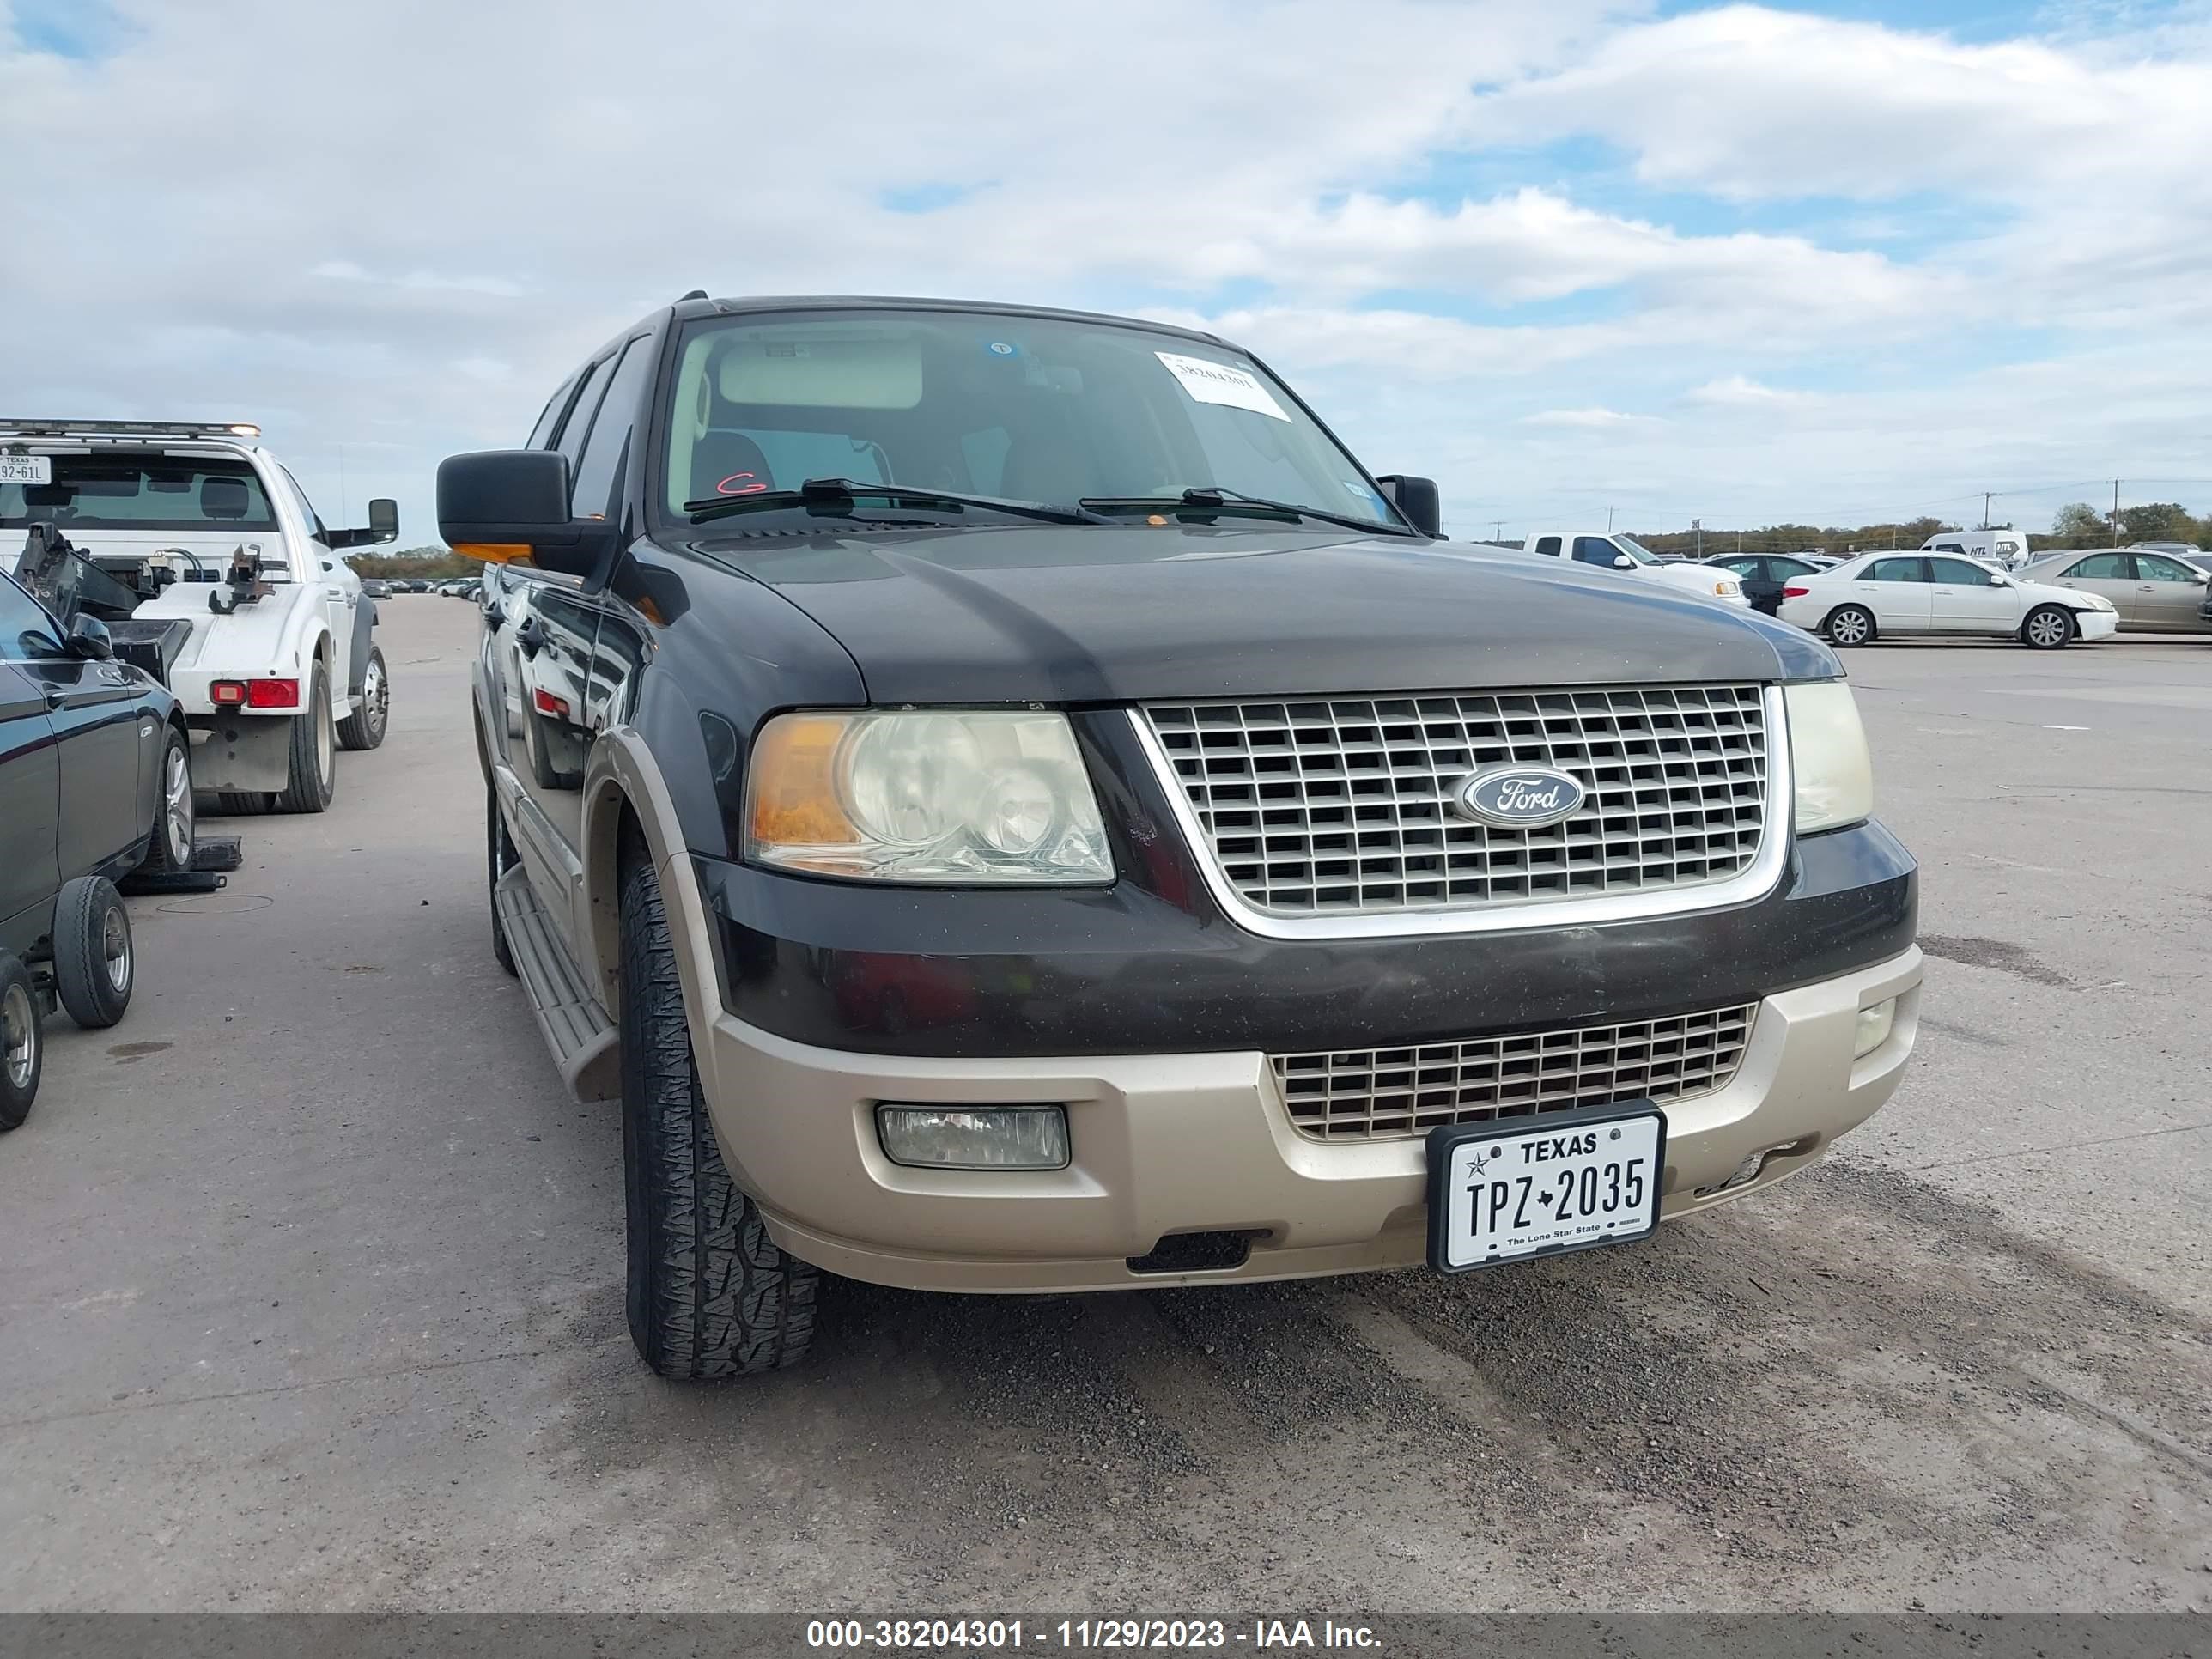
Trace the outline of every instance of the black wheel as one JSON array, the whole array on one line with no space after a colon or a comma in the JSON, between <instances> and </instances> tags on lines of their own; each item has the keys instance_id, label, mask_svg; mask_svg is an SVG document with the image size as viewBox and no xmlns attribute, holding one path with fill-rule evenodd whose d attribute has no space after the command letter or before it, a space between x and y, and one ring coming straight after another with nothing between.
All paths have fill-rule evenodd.
<instances>
[{"instance_id":1,"label":"black wheel","mask_svg":"<svg viewBox=\"0 0 2212 1659\"><path fill-rule=\"evenodd\" d=\"M81 1028L102 1029L117 1024L127 1010L135 982L135 959L128 915L115 885L104 877L79 877L62 885L55 902L52 937L54 982L62 1006Z\"/></svg>"},{"instance_id":2,"label":"black wheel","mask_svg":"<svg viewBox=\"0 0 2212 1659\"><path fill-rule=\"evenodd\" d=\"M327 668L319 659L312 670L307 711L293 719L287 787L276 799L276 811L290 813L318 814L328 809L334 794L335 739Z\"/></svg>"},{"instance_id":3,"label":"black wheel","mask_svg":"<svg viewBox=\"0 0 2212 1659\"><path fill-rule=\"evenodd\" d=\"M175 874L191 870L195 842L195 805L190 771L190 745L185 735L170 727L157 775L157 795L148 851L140 868L155 874Z\"/></svg>"},{"instance_id":4,"label":"black wheel","mask_svg":"<svg viewBox=\"0 0 2212 1659\"><path fill-rule=\"evenodd\" d=\"M42 1071L44 1035L40 999L27 967L14 955L0 951L0 1131L12 1130L23 1123L36 1097Z\"/></svg>"},{"instance_id":5,"label":"black wheel","mask_svg":"<svg viewBox=\"0 0 2212 1659\"><path fill-rule=\"evenodd\" d=\"M659 884L641 842L632 834L624 846L620 920L622 956L621 1061L628 1230L628 1318L635 1345L654 1372L669 1378L718 1378L762 1373L802 1358L812 1335L819 1274L816 1268L786 1254L770 1239L756 1205L731 1182L702 1094Z\"/></svg>"},{"instance_id":6,"label":"black wheel","mask_svg":"<svg viewBox=\"0 0 2212 1659\"><path fill-rule=\"evenodd\" d=\"M337 735L341 747L350 751L373 750L382 744L388 727L390 690L388 675L380 647L373 647L364 674L362 694L355 701L354 712L337 725Z\"/></svg>"},{"instance_id":7,"label":"black wheel","mask_svg":"<svg viewBox=\"0 0 2212 1659\"><path fill-rule=\"evenodd\" d=\"M1840 647L1854 647L1865 644L1875 636L1875 621L1871 612L1857 605L1843 605L1832 611L1825 620L1824 630L1832 643Z\"/></svg>"},{"instance_id":8,"label":"black wheel","mask_svg":"<svg viewBox=\"0 0 2212 1659\"><path fill-rule=\"evenodd\" d=\"M494 954L500 965L510 975L517 975L517 969L498 909L495 893L501 879L515 864L517 854L499 811L495 787L488 784L486 800L489 888Z\"/></svg>"},{"instance_id":9,"label":"black wheel","mask_svg":"<svg viewBox=\"0 0 2212 1659\"><path fill-rule=\"evenodd\" d=\"M2020 638L2029 648L2045 650L2061 648L2069 643L2075 635L2076 627L2072 614L2062 605L2047 605L2032 611L2024 620L2020 629Z\"/></svg>"}]
</instances>

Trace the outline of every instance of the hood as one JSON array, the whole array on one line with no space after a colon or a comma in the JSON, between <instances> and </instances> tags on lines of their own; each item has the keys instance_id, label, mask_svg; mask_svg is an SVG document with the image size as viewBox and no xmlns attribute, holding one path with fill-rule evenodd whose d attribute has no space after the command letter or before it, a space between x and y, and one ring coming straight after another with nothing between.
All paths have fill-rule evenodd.
<instances>
[{"instance_id":1,"label":"hood","mask_svg":"<svg viewBox=\"0 0 2212 1659\"><path fill-rule=\"evenodd\" d=\"M1826 648L1798 631L1662 589L1519 554L1336 532L1190 526L1020 526L803 536L698 537L689 550L763 581L811 617L854 659L873 702L1120 702L1178 697L1368 693L1460 688L1829 678L1839 672Z\"/></svg>"}]
</instances>

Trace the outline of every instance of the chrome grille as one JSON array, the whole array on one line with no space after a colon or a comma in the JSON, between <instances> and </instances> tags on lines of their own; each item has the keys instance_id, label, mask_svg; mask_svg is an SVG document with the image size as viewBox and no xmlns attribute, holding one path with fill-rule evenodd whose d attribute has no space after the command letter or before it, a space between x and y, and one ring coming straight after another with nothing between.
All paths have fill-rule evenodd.
<instances>
[{"instance_id":1,"label":"chrome grille","mask_svg":"<svg viewBox=\"0 0 2212 1659\"><path fill-rule=\"evenodd\" d=\"M1756 1003L1644 1021L1402 1048L1273 1056L1272 1063L1294 1125L1310 1138L1329 1140L1415 1137L1441 1125L1516 1118L1642 1098L1664 1102L1719 1090L1731 1080L1742 1060Z\"/></svg>"},{"instance_id":2,"label":"chrome grille","mask_svg":"<svg viewBox=\"0 0 2212 1659\"><path fill-rule=\"evenodd\" d=\"M1768 741L1764 694L1755 684L1151 705L1144 711L1227 881L1249 906L1275 916L1321 916L1462 908L1701 885L1729 878L1753 865L1767 817ZM1574 776L1587 791L1584 803L1564 822L1540 829L1498 828L1455 815L1447 805L1468 775L1498 763L1549 764Z\"/></svg>"}]
</instances>

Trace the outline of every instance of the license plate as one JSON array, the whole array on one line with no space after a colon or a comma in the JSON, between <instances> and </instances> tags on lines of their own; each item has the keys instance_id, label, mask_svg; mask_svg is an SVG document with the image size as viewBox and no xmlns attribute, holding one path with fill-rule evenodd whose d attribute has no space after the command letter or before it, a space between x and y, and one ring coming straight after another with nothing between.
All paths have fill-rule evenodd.
<instances>
[{"instance_id":1,"label":"license plate","mask_svg":"<svg viewBox=\"0 0 2212 1659\"><path fill-rule=\"evenodd\" d=\"M1638 1103L1516 1122L1448 1126L1429 1136L1430 1265L1444 1273L1457 1273L1526 1257L1628 1242L1650 1235L1657 1222L1664 1168L1665 1116L1656 1106Z\"/></svg>"},{"instance_id":2,"label":"license plate","mask_svg":"<svg viewBox=\"0 0 2212 1659\"><path fill-rule=\"evenodd\" d=\"M0 453L0 484L46 484L51 483L51 459L44 455L20 455Z\"/></svg>"}]
</instances>

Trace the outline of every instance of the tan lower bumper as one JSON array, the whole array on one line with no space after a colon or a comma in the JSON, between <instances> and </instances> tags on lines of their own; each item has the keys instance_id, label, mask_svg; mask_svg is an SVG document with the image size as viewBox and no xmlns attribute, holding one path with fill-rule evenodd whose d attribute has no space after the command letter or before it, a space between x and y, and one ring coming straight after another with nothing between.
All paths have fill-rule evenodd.
<instances>
[{"instance_id":1,"label":"tan lower bumper","mask_svg":"<svg viewBox=\"0 0 2212 1659\"><path fill-rule=\"evenodd\" d=\"M1252 1052L1045 1059L943 1060L854 1054L793 1043L720 1014L702 1079L719 1136L737 1181L760 1203L776 1241L799 1257L844 1276L903 1287L969 1291L1058 1291L1316 1275L1414 1265L1425 1260L1425 1154L1419 1140L1320 1144L1293 1129L1266 1057ZM1916 1037L1921 956L1917 948L1884 963L1763 1000L1740 1071L1724 1090L1668 1103L1664 1215L1674 1218L1757 1190L1807 1165L1890 1097ZM880 1101L973 1104L1063 1102L1068 1109L1074 1161L1065 1170L1036 1173L928 1171L893 1165L880 1151L873 1109ZM1138 1273L1127 1265L1170 1235L1214 1231L1261 1234L1242 1267L1193 1273ZM1893 1034L1873 1053L1853 1060L1856 1012L1891 997L1900 999ZM1749 1155L1780 1146L1755 1182L1716 1192Z\"/></svg>"}]
</instances>

